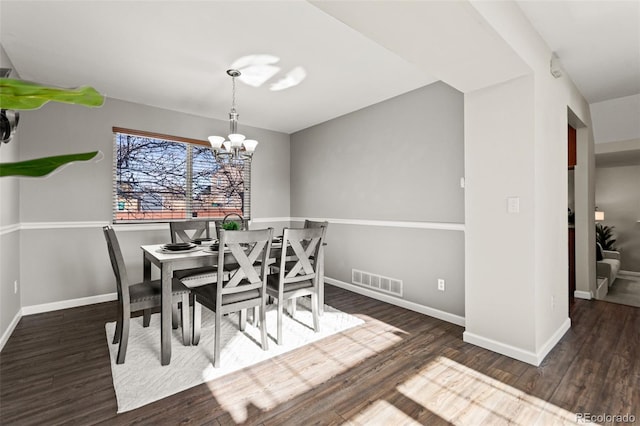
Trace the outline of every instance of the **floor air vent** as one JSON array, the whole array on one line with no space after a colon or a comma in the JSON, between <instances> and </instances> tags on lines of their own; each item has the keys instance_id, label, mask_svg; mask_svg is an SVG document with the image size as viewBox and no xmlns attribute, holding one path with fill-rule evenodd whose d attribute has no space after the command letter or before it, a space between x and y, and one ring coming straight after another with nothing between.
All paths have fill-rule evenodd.
<instances>
[{"instance_id":1,"label":"floor air vent","mask_svg":"<svg viewBox=\"0 0 640 426\"><path fill-rule=\"evenodd\" d=\"M378 291L393 294L398 296L402 296L403 284L402 280L387 277L375 274L354 269L352 269L352 283Z\"/></svg>"}]
</instances>

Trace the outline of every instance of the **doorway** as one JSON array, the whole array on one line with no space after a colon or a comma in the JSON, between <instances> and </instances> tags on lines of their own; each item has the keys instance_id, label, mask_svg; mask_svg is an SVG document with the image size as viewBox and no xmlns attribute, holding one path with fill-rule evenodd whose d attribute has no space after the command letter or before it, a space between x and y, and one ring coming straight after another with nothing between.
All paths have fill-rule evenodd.
<instances>
[{"instance_id":1,"label":"doorway","mask_svg":"<svg viewBox=\"0 0 640 426\"><path fill-rule=\"evenodd\" d=\"M569 123L568 128L568 194L568 283L569 316L571 314L575 300L576 283L575 258L575 180L574 171L577 161L577 131Z\"/></svg>"}]
</instances>

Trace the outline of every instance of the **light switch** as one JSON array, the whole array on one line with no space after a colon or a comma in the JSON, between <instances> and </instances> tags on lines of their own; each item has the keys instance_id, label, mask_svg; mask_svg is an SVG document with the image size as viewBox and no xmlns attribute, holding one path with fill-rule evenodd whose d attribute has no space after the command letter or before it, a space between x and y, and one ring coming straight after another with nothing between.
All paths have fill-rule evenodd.
<instances>
[{"instance_id":1,"label":"light switch","mask_svg":"<svg viewBox=\"0 0 640 426\"><path fill-rule=\"evenodd\" d=\"M507 197L507 212L510 213L519 213L520 210L519 203L520 200L519 197Z\"/></svg>"}]
</instances>

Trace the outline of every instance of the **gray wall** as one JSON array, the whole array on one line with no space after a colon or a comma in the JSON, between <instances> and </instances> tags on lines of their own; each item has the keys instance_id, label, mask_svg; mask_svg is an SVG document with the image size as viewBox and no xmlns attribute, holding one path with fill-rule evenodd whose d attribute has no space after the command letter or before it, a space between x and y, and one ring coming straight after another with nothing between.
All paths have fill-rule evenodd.
<instances>
[{"instance_id":1,"label":"gray wall","mask_svg":"<svg viewBox=\"0 0 640 426\"><path fill-rule=\"evenodd\" d=\"M18 229L19 223L19 179L12 177L0 178L0 341L0 348L2 348L6 331L20 310L21 304L20 291L14 292L14 281L20 282L20 276L19 233ZM0 147L0 162L13 162L18 160L18 150L19 138L17 134L11 142ZM1 45L0 46L0 67L14 69L12 64ZM18 77L14 70L10 76L14 79Z\"/></svg>"},{"instance_id":2,"label":"gray wall","mask_svg":"<svg viewBox=\"0 0 640 426\"><path fill-rule=\"evenodd\" d=\"M459 180L464 175L463 94L443 83L436 83L293 134L291 138L291 216L334 219L327 235L326 276L351 284L351 270L356 269L404 280L404 300L464 317L464 234L459 230L428 229L432 223L460 224L464 222L464 193ZM363 223L358 220L393 221L394 227ZM446 279L447 289L444 293L437 291L437 277ZM418 222L419 226L398 224L405 221Z\"/></svg>"},{"instance_id":3,"label":"gray wall","mask_svg":"<svg viewBox=\"0 0 640 426\"><path fill-rule=\"evenodd\" d=\"M21 119L20 138L20 159L52 155L99 150L104 153L103 161L75 163L44 179L22 179L20 191L20 220L24 229L20 232L22 307L111 293L116 291L100 226L111 221L112 186L113 126L142 130L205 140L209 134L225 134L228 130L228 122L174 112L112 99L108 99L102 108L92 109L71 105L49 103L39 110L26 112ZM256 218L289 217L289 136L281 133L248 127L241 124L244 133L260 141L252 170L252 216ZM161 243L168 240L168 225L148 227L121 225L116 227L131 279L142 278L142 257L139 244Z\"/></svg>"},{"instance_id":4,"label":"gray wall","mask_svg":"<svg viewBox=\"0 0 640 426\"><path fill-rule=\"evenodd\" d=\"M596 204L600 210L605 212L605 219L602 224L615 227L614 231L617 239L616 248L621 252L621 269L634 272L640 273L640 190L638 186L640 179L640 165L633 166L596 168L595 192Z\"/></svg>"}]
</instances>

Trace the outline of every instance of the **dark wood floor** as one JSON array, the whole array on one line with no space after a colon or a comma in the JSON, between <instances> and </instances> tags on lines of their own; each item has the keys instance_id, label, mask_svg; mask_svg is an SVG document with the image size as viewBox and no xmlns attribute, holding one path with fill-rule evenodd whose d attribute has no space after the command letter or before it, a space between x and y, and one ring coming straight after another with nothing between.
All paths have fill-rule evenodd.
<instances>
[{"instance_id":1,"label":"dark wood floor","mask_svg":"<svg viewBox=\"0 0 640 426\"><path fill-rule=\"evenodd\" d=\"M117 415L104 323L115 319L115 303L107 303L23 317L0 355L0 425L105 424L258 424L271 425L294 424L492 424L513 422L519 424L575 422L575 412L616 415L632 414L640 422L640 309L597 301L577 300L572 313L572 328L538 368L462 342L463 328L333 287L327 286L327 303L364 319L365 324L244 370L196 387L133 411Z\"/></svg>"}]
</instances>

